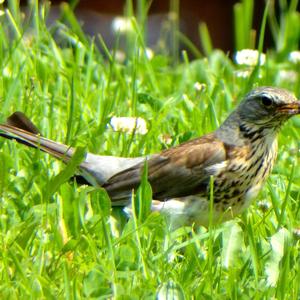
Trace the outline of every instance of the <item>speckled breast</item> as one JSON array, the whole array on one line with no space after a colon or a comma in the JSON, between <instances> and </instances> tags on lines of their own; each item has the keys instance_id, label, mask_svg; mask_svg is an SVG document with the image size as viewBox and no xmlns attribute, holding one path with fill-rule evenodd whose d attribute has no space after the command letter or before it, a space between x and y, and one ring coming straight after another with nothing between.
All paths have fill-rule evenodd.
<instances>
[{"instance_id":1,"label":"speckled breast","mask_svg":"<svg viewBox=\"0 0 300 300\"><path fill-rule=\"evenodd\" d=\"M249 206L251 200L257 196L263 183L272 170L277 154L277 141L275 138L272 140L256 140L243 147L236 147L230 150L227 165L223 170L216 174L214 181L214 196L215 210L224 211L230 207L236 215Z\"/></svg>"}]
</instances>

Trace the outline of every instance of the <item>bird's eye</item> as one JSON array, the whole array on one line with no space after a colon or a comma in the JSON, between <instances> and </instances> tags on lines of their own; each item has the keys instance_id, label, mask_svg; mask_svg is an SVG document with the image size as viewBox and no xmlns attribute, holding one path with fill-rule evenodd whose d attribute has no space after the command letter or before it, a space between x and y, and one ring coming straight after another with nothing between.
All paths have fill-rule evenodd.
<instances>
[{"instance_id":1,"label":"bird's eye","mask_svg":"<svg viewBox=\"0 0 300 300\"><path fill-rule=\"evenodd\" d=\"M260 98L262 103L265 107L269 107L273 105L273 99L270 98L265 96L263 96Z\"/></svg>"}]
</instances>

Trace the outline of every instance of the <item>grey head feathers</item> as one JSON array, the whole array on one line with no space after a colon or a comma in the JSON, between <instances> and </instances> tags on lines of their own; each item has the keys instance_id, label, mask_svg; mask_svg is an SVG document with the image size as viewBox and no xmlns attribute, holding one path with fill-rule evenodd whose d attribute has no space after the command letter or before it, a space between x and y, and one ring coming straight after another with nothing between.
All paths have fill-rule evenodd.
<instances>
[{"instance_id":1,"label":"grey head feathers","mask_svg":"<svg viewBox=\"0 0 300 300\"><path fill-rule=\"evenodd\" d=\"M282 124L292 116L299 113L299 103L295 97L289 92L283 89L272 87L260 87L253 90L246 95L239 105L228 117L220 127L216 131L216 136L223 141L225 141L230 144L238 146L242 146L243 141L240 138L240 128L251 128L252 131L262 131L266 134L276 134L280 128Z\"/></svg>"},{"instance_id":2,"label":"grey head feathers","mask_svg":"<svg viewBox=\"0 0 300 300\"><path fill-rule=\"evenodd\" d=\"M287 119L293 115L291 114L281 113L280 108L286 105L291 104L296 102L297 100L291 93L285 90L277 88L271 87L260 87L253 90L245 96L244 100L240 104L236 110L241 120L256 125L260 125L262 126L269 125L277 127L281 125Z\"/></svg>"}]
</instances>

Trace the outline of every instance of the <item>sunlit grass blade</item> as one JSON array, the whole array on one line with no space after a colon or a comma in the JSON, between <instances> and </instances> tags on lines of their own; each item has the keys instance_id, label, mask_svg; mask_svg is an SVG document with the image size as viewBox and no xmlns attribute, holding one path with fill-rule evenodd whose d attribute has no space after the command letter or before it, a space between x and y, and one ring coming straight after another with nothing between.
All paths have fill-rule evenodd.
<instances>
[{"instance_id":1,"label":"sunlit grass blade","mask_svg":"<svg viewBox=\"0 0 300 300\"><path fill-rule=\"evenodd\" d=\"M58 189L61 185L67 181L73 176L74 176L76 172L78 169L78 167L83 160L85 156L86 152L86 148L78 147L75 151L71 158L68 162L65 168L57 175L52 179L51 179L47 185L45 192L45 199L49 199Z\"/></svg>"}]
</instances>

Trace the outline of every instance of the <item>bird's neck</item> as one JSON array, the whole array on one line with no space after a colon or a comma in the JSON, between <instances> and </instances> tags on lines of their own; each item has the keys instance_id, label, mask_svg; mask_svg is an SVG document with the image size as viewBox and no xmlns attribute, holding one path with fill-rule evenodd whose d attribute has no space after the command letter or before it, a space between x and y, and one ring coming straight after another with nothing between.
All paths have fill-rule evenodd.
<instances>
[{"instance_id":1,"label":"bird's neck","mask_svg":"<svg viewBox=\"0 0 300 300\"><path fill-rule=\"evenodd\" d=\"M269 126L264 126L247 122L247 121L240 119L237 114L232 114L215 132L216 136L222 141L228 144L235 146L243 146L246 144L256 142L266 142L269 144L276 140L278 129L273 126L267 127Z\"/></svg>"}]
</instances>

